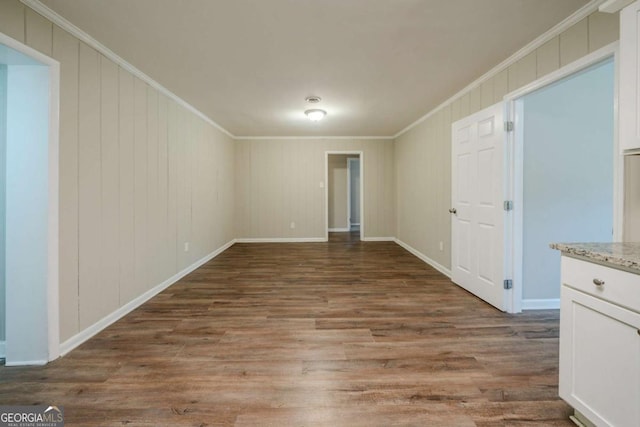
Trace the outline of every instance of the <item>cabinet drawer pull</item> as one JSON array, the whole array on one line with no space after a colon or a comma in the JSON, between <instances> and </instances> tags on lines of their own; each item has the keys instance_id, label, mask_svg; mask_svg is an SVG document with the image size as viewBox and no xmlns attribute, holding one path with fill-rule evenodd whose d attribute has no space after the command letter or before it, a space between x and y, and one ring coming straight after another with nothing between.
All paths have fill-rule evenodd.
<instances>
[{"instance_id":1,"label":"cabinet drawer pull","mask_svg":"<svg viewBox=\"0 0 640 427\"><path fill-rule=\"evenodd\" d=\"M596 286L601 286L605 284L605 281L594 277L593 282Z\"/></svg>"}]
</instances>

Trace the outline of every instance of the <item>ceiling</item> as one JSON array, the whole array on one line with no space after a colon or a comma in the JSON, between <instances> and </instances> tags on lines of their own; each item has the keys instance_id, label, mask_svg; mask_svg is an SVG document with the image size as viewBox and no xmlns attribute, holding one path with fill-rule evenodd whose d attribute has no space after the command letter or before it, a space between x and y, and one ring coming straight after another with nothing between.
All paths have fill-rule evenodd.
<instances>
[{"instance_id":1,"label":"ceiling","mask_svg":"<svg viewBox=\"0 0 640 427\"><path fill-rule=\"evenodd\" d=\"M400 131L585 4L586 0L81 0L40 0L46 5L236 136L391 136ZM302 112L310 107L304 100L309 95L319 95L323 100L316 106L329 112L325 120L312 124Z\"/></svg>"}]
</instances>

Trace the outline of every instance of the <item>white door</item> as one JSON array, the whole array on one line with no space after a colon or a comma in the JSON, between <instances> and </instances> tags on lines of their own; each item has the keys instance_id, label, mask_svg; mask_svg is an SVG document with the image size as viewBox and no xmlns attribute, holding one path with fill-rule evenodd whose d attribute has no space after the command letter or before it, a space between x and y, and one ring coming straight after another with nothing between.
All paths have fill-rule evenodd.
<instances>
[{"instance_id":1,"label":"white door","mask_svg":"<svg viewBox=\"0 0 640 427\"><path fill-rule=\"evenodd\" d=\"M499 103L452 124L452 207L450 211L452 218L452 281L503 311L505 310L504 269L504 219L505 213L503 209L504 151L505 135L503 123L503 105Z\"/></svg>"}]
</instances>

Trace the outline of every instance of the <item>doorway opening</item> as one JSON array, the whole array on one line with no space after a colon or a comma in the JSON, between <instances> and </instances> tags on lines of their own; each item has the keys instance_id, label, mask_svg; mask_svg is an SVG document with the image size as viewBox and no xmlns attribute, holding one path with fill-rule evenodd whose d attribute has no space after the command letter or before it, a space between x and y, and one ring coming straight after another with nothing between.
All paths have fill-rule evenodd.
<instances>
[{"instance_id":1,"label":"doorway opening","mask_svg":"<svg viewBox=\"0 0 640 427\"><path fill-rule=\"evenodd\" d=\"M326 237L328 241L328 232L336 233L337 232L350 233L362 240L364 235L363 212L363 194L362 189L363 175L362 152L327 152L325 161L326 183Z\"/></svg>"},{"instance_id":2,"label":"doorway opening","mask_svg":"<svg viewBox=\"0 0 640 427\"><path fill-rule=\"evenodd\" d=\"M512 258L514 291L512 297L513 312L530 309L557 309L560 305L560 268L557 251L551 250L549 244L555 242L609 242L620 239L621 221L619 217L621 189L619 175L622 170L615 133L615 51L610 50L608 55L588 58L571 72L511 97L509 107L516 128L512 136L513 212Z\"/></svg>"},{"instance_id":3,"label":"doorway opening","mask_svg":"<svg viewBox=\"0 0 640 427\"><path fill-rule=\"evenodd\" d=\"M7 366L44 364L58 357L59 351L58 296L58 127L59 63L0 33L0 168L3 172L0 176L0 234L3 238L0 262L2 282L0 286L0 314L2 318L0 336L2 355Z\"/></svg>"}]
</instances>

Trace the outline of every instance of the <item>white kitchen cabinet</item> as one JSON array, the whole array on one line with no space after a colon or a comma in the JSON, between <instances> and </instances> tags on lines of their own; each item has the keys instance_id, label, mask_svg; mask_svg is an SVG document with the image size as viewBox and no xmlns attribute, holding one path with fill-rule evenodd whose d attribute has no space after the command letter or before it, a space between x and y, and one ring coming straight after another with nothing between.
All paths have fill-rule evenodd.
<instances>
[{"instance_id":1,"label":"white kitchen cabinet","mask_svg":"<svg viewBox=\"0 0 640 427\"><path fill-rule=\"evenodd\" d=\"M595 264L563 255L562 265L561 317L560 322L560 358L559 395L595 426L640 427L640 275Z\"/></svg>"},{"instance_id":2,"label":"white kitchen cabinet","mask_svg":"<svg viewBox=\"0 0 640 427\"><path fill-rule=\"evenodd\" d=\"M640 14L640 1L636 1L620 11L620 34L619 111L619 139L621 150L625 152L640 150L640 86L638 82L640 78L639 54L640 44L640 28L639 24Z\"/></svg>"}]
</instances>

